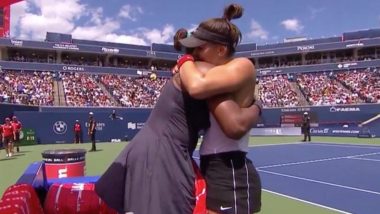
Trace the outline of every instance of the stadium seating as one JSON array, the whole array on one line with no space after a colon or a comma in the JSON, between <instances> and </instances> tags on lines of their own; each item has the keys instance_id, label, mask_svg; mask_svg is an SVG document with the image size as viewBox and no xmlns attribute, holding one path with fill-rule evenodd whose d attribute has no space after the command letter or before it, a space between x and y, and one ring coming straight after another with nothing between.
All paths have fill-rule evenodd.
<instances>
[{"instance_id":1,"label":"stadium seating","mask_svg":"<svg viewBox=\"0 0 380 214\"><path fill-rule=\"evenodd\" d=\"M116 106L116 103L112 101L97 83L98 77L89 74L75 73L62 73L61 78L63 82L64 91L66 102L68 106Z\"/></svg>"},{"instance_id":2,"label":"stadium seating","mask_svg":"<svg viewBox=\"0 0 380 214\"><path fill-rule=\"evenodd\" d=\"M347 104L356 104L362 102L358 94L349 90L342 85L335 79L333 74L319 73L315 73L311 74L302 74L297 77L297 81L301 89L302 89L310 104L316 106L326 105Z\"/></svg>"},{"instance_id":3,"label":"stadium seating","mask_svg":"<svg viewBox=\"0 0 380 214\"><path fill-rule=\"evenodd\" d=\"M120 102L122 106L129 107L142 107L149 108L153 107L159 96L162 88L166 82L168 78L157 78L156 80L152 80L147 77L132 77L121 75L103 75L99 77L101 81L106 87L108 91Z\"/></svg>"},{"instance_id":4,"label":"stadium seating","mask_svg":"<svg viewBox=\"0 0 380 214\"><path fill-rule=\"evenodd\" d=\"M371 103L380 103L380 72L376 69L374 70L368 69L364 70L355 70L351 72L341 72L336 75L337 79L340 81L354 92L359 94L366 102Z\"/></svg>"},{"instance_id":5,"label":"stadium seating","mask_svg":"<svg viewBox=\"0 0 380 214\"><path fill-rule=\"evenodd\" d=\"M0 85L1 91L0 99L3 102L18 104L34 105L39 106L49 106L53 105L53 77L51 72L35 72L3 71L0 75L0 83L3 83Z\"/></svg>"},{"instance_id":6,"label":"stadium seating","mask_svg":"<svg viewBox=\"0 0 380 214\"><path fill-rule=\"evenodd\" d=\"M153 108L168 78L163 77L153 78L146 76L133 76L110 74L94 74L74 72L63 72L58 75L51 72L33 72L5 71L0 74L0 102L7 103L41 106L52 106L55 102L54 94L63 94L67 106L79 107L86 106L95 106L106 107L119 106L137 108ZM258 77L259 96L265 107L289 107L300 106L302 102L297 92L298 88L311 106L332 105L341 104L380 103L380 75L377 69L360 70L331 72L304 73L291 75L274 75ZM59 87L52 87L58 85L61 81L63 93L59 91Z\"/></svg>"},{"instance_id":7,"label":"stadium seating","mask_svg":"<svg viewBox=\"0 0 380 214\"><path fill-rule=\"evenodd\" d=\"M293 107L299 105L299 102L296 91L292 87L287 75L278 75L276 76L266 76L259 78L259 95L265 107Z\"/></svg>"}]
</instances>

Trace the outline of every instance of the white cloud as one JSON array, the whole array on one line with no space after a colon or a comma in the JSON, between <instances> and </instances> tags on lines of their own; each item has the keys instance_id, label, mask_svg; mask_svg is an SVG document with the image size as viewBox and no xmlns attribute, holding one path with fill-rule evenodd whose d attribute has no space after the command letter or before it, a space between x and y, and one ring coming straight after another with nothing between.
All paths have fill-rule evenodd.
<instances>
[{"instance_id":1,"label":"white cloud","mask_svg":"<svg viewBox=\"0 0 380 214\"><path fill-rule=\"evenodd\" d=\"M283 25L285 29L299 33L303 30L304 27L298 19L294 18L295 19L288 19L281 22L281 25Z\"/></svg>"},{"instance_id":2,"label":"white cloud","mask_svg":"<svg viewBox=\"0 0 380 214\"><path fill-rule=\"evenodd\" d=\"M18 31L21 38L39 39L39 40L43 39L48 31L52 32L65 33L69 33L75 28L74 22L79 19L81 15L85 12L86 6L79 3L79 0L63 0L59 1L43 0L33 0L26 3L25 12L20 18L19 21L19 27ZM32 13L33 6L39 8L38 13Z\"/></svg>"},{"instance_id":3,"label":"white cloud","mask_svg":"<svg viewBox=\"0 0 380 214\"><path fill-rule=\"evenodd\" d=\"M79 26L75 28L72 32L72 36L75 38L84 38L92 40L98 40L104 38L107 34L111 34L112 33L116 30L120 28L120 24L116 21L108 19L104 20L106 21L101 21L99 24L90 26Z\"/></svg>"},{"instance_id":4,"label":"white cloud","mask_svg":"<svg viewBox=\"0 0 380 214\"><path fill-rule=\"evenodd\" d=\"M136 21L136 16L143 13L143 9L139 7L133 7L125 4L121 9L117 17L106 17L102 7L92 8L82 3L81 0L62 0L58 1L44 0L32 0L12 5L12 15L11 32L12 36L23 39L44 40L47 32L52 32L72 34L73 38L133 44L144 45L149 45L152 43L167 43L171 42L174 32L174 27L169 24L164 25L162 29L158 28L150 29L146 28L128 29L129 33L125 33L121 28L123 20L120 18L125 18L129 20Z\"/></svg>"},{"instance_id":5,"label":"white cloud","mask_svg":"<svg viewBox=\"0 0 380 214\"><path fill-rule=\"evenodd\" d=\"M134 7L130 5L125 5L120 9L119 16L125 18L126 18L133 21L137 21L136 15L137 16L139 14L143 14L143 11L141 7Z\"/></svg>"},{"instance_id":6,"label":"white cloud","mask_svg":"<svg viewBox=\"0 0 380 214\"><path fill-rule=\"evenodd\" d=\"M89 13L91 17L90 22L96 25L100 25L102 23L103 17L103 8L99 7L100 8L93 9L89 11Z\"/></svg>"},{"instance_id":7,"label":"white cloud","mask_svg":"<svg viewBox=\"0 0 380 214\"><path fill-rule=\"evenodd\" d=\"M19 33L18 32L19 28L18 27L21 19L26 13L27 2L23 1L12 5L11 8L11 15L10 19L11 33L12 36Z\"/></svg>"},{"instance_id":8,"label":"white cloud","mask_svg":"<svg viewBox=\"0 0 380 214\"><path fill-rule=\"evenodd\" d=\"M87 5L81 4L80 5L80 0L62 0L58 1L44 0L31 0L31 2L34 2L34 5L41 10L41 14L45 17L51 18L58 17L67 20L74 20L78 18L85 12L86 6Z\"/></svg>"},{"instance_id":9,"label":"white cloud","mask_svg":"<svg viewBox=\"0 0 380 214\"><path fill-rule=\"evenodd\" d=\"M139 29L144 37L145 38L149 41L153 43L165 43L172 39L173 36L175 32L174 31L174 27L171 25L166 25L162 30L156 29L145 29L143 28Z\"/></svg>"},{"instance_id":10,"label":"white cloud","mask_svg":"<svg viewBox=\"0 0 380 214\"><path fill-rule=\"evenodd\" d=\"M325 9L326 8L316 8L310 7L312 8L309 8L311 15L310 14L310 19L314 19L316 18L318 14L322 13Z\"/></svg>"},{"instance_id":11,"label":"white cloud","mask_svg":"<svg viewBox=\"0 0 380 214\"><path fill-rule=\"evenodd\" d=\"M250 32L247 34L248 38L256 39L258 38L262 40L267 40L268 38L269 33L256 21L252 19L251 22L250 28Z\"/></svg>"},{"instance_id":12,"label":"white cloud","mask_svg":"<svg viewBox=\"0 0 380 214\"><path fill-rule=\"evenodd\" d=\"M43 16L39 16L34 14L27 14L21 19L20 24L21 28L20 33L21 33L21 37L29 37L32 39L43 39L48 31L53 32L65 33L69 33L73 30L74 26L74 24L68 20L62 19L58 17L54 18L47 18Z\"/></svg>"},{"instance_id":13,"label":"white cloud","mask_svg":"<svg viewBox=\"0 0 380 214\"><path fill-rule=\"evenodd\" d=\"M144 45L150 45L150 43L148 43L142 38L137 35L120 35L112 33L104 36L100 41L105 41L119 43L129 44Z\"/></svg>"}]
</instances>

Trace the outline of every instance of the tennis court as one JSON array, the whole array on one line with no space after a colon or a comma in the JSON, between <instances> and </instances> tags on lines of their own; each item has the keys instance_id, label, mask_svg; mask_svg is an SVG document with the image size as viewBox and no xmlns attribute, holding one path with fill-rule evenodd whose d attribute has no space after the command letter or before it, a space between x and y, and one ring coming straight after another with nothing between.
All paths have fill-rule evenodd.
<instances>
[{"instance_id":1,"label":"tennis court","mask_svg":"<svg viewBox=\"0 0 380 214\"><path fill-rule=\"evenodd\" d=\"M252 137L248 157L252 159L262 178L263 190L263 204L261 214L292 213L324 214L337 213L358 213L362 214L373 213L380 213L380 187L379 183L380 177L379 165L380 161L380 139L337 138L331 137L313 137L314 143L298 143L299 137ZM91 144L51 144L45 145L24 146L20 153L11 158L5 158L5 152L0 150L0 196L4 192L5 188L15 182L22 174L29 164L35 161L42 161L41 152L48 149L77 148L89 149ZM126 144L126 141L121 143L99 143L98 147L100 151L86 154L86 176L96 176L101 174L118 154ZM328 143L315 143L320 142L330 142Z\"/></svg>"},{"instance_id":2,"label":"tennis court","mask_svg":"<svg viewBox=\"0 0 380 214\"><path fill-rule=\"evenodd\" d=\"M329 209L341 213L359 213L363 214L380 213L380 169L380 146L315 143L298 143L279 145L260 146L251 148L248 155L254 162L261 176L264 189L271 193L276 194Z\"/></svg>"}]
</instances>

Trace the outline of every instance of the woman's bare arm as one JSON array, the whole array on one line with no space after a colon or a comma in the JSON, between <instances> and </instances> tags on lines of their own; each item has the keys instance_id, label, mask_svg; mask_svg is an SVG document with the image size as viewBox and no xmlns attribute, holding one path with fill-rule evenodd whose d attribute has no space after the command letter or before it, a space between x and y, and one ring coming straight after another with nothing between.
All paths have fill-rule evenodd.
<instances>
[{"instance_id":1,"label":"woman's bare arm","mask_svg":"<svg viewBox=\"0 0 380 214\"><path fill-rule=\"evenodd\" d=\"M181 82L190 95L195 98L200 99L208 98L220 94L224 94L236 91L246 82L256 78L255 75L255 68L253 64L249 59L245 58L236 58L226 64L214 67L209 70L205 73L200 71L197 66L194 62L188 61L183 64L180 69Z\"/></svg>"},{"instance_id":2,"label":"woman's bare arm","mask_svg":"<svg viewBox=\"0 0 380 214\"><path fill-rule=\"evenodd\" d=\"M209 110L214 116L225 135L233 139L239 139L245 135L252 127L254 123L256 123L259 117L260 117L261 109L258 105L252 105L247 108L242 108L233 100L231 96L223 95L212 98L208 101Z\"/></svg>"}]
</instances>

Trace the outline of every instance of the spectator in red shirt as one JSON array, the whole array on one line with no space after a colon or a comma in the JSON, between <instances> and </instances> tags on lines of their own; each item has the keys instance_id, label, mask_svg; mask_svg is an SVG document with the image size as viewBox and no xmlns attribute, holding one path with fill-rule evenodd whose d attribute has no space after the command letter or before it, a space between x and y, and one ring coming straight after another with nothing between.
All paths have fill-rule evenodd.
<instances>
[{"instance_id":1,"label":"spectator in red shirt","mask_svg":"<svg viewBox=\"0 0 380 214\"><path fill-rule=\"evenodd\" d=\"M12 125L10 121L10 117L5 119L5 123L2 127L2 135L4 148L6 152L6 156L8 157L12 157L12 153L13 141L15 138L15 132Z\"/></svg>"},{"instance_id":2,"label":"spectator in red shirt","mask_svg":"<svg viewBox=\"0 0 380 214\"><path fill-rule=\"evenodd\" d=\"M22 128L22 124L21 123L17 118L18 117L14 116L13 115L11 123L13 127L15 134L14 142L14 146L16 146L16 151L19 152L20 150L19 151L20 139L20 133Z\"/></svg>"},{"instance_id":3,"label":"spectator in red shirt","mask_svg":"<svg viewBox=\"0 0 380 214\"><path fill-rule=\"evenodd\" d=\"M74 125L75 142L73 143L77 144L81 143L81 136L82 132L81 125L79 122L79 120L76 120L75 124Z\"/></svg>"}]
</instances>

